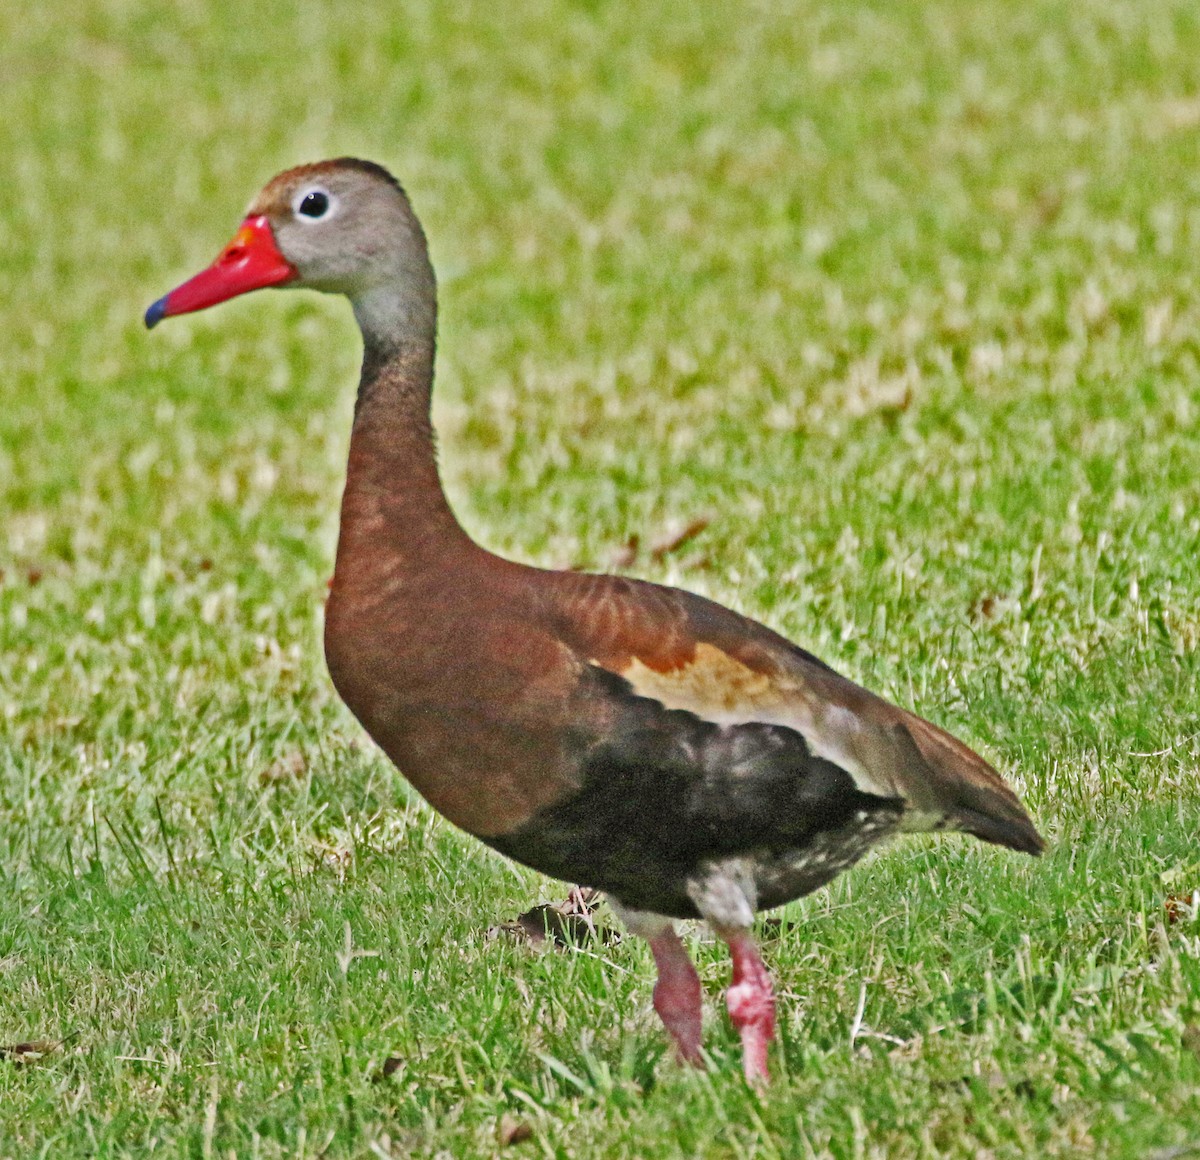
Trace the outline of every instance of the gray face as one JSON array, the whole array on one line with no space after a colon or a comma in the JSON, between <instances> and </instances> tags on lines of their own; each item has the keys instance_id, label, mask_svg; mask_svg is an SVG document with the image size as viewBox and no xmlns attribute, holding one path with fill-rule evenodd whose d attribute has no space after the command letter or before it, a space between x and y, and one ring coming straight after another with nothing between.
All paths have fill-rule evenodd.
<instances>
[{"instance_id":1,"label":"gray face","mask_svg":"<svg viewBox=\"0 0 1200 1160\"><path fill-rule=\"evenodd\" d=\"M336 162L303 167L281 174L263 190L249 209L250 216L264 215L269 219L278 249L300 274L292 285L343 294L355 300L384 284L407 285L414 290L424 290L431 282L424 237L403 193L382 171Z\"/></svg>"}]
</instances>

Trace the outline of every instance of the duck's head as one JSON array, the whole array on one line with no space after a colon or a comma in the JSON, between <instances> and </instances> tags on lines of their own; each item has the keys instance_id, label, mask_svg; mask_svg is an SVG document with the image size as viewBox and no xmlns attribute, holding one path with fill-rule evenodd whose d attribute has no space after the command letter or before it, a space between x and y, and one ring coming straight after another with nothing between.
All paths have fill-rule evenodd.
<instances>
[{"instance_id":1,"label":"duck's head","mask_svg":"<svg viewBox=\"0 0 1200 1160\"><path fill-rule=\"evenodd\" d=\"M254 199L238 231L213 264L154 303L145 314L146 326L153 327L165 317L196 311L261 287L301 287L342 294L352 299L360 324L393 327L425 321L432 326L434 283L423 233L402 189L386 169L371 162L349 157L289 169L272 179Z\"/></svg>"}]
</instances>

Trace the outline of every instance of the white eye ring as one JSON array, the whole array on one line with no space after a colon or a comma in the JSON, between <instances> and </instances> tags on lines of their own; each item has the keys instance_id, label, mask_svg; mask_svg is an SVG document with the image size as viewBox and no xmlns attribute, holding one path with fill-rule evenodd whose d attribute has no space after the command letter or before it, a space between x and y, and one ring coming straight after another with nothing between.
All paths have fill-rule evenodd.
<instances>
[{"instance_id":1,"label":"white eye ring","mask_svg":"<svg viewBox=\"0 0 1200 1160\"><path fill-rule=\"evenodd\" d=\"M337 212L338 202L337 197L321 186L311 186L303 189L296 194L292 204L294 216L300 221L309 224L328 220Z\"/></svg>"}]
</instances>

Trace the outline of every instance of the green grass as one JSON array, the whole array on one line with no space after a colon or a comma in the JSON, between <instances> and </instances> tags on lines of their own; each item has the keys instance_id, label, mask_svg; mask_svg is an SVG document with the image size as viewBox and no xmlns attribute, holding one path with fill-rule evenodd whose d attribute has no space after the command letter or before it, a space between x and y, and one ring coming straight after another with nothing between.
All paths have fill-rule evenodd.
<instances>
[{"instance_id":1,"label":"green grass","mask_svg":"<svg viewBox=\"0 0 1200 1160\"><path fill-rule=\"evenodd\" d=\"M0 8L0 285L0 1042L65 1041L40 1061L0 1060L0 1156L488 1156L505 1115L534 1129L507 1156L1130 1157L1200 1155L1200 921L1166 912L1167 896L1200 888L1200 166L1200 10L1187 0L1019 0L630 6L606 0L361 5L86 0ZM319 630L358 350L344 303L266 293L145 334L144 306L216 254L260 183L283 166L342 152L374 157L399 173L428 229L443 290L437 416L448 488L467 526L488 546L528 561L605 567L631 535L647 546L677 522L712 516L701 537L659 561L643 550L632 571L697 589L767 620L850 674L974 741L1019 785L1053 844L1037 863L962 840L905 841L798 905L766 948L782 994L777 1080L761 1099L746 1089L720 999L728 965L717 945L694 942L710 1008L706 1075L673 1067L650 1009L650 955L635 939L541 954L486 930L563 887L508 865L431 816L337 704L320 660ZM263 783L263 772L299 753L304 773Z\"/></svg>"}]
</instances>

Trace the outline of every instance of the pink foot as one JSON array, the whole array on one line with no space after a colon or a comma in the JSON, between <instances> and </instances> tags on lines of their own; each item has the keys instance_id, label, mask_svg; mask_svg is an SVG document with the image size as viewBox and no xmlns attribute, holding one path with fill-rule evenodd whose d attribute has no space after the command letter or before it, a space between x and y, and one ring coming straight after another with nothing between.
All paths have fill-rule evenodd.
<instances>
[{"instance_id":1,"label":"pink foot","mask_svg":"<svg viewBox=\"0 0 1200 1160\"><path fill-rule=\"evenodd\" d=\"M701 1038L702 996L699 978L685 948L672 928L668 927L648 940L659 972L653 995L654 1006L674 1042L678 1058L689 1065L704 1066L700 1051Z\"/></svg>"},{"instance_id":2,"label":"pink foot","mask_svg":"<svg viewBox=\"0 0 1200 1160\"><path fill-rule=\"evenodd\" d=\"M748 932L741 931L726 937L733 963L733 979L726 996L728 1012L742 1040L744 1073L748 1082L756 1084L766 1081L769 1077L767 1057L768 1047L775 1035L775 1006L771 980L753 939Z\"/></svg>"}]
</instances>

